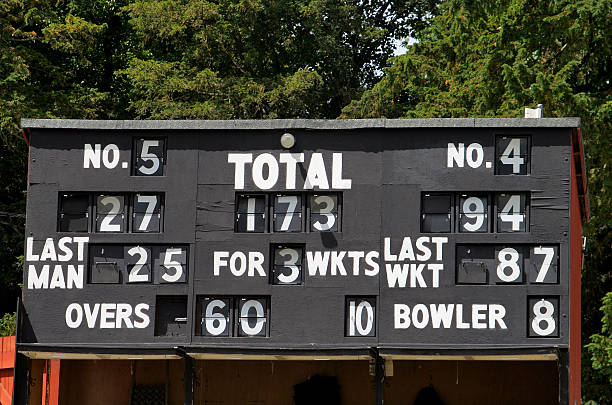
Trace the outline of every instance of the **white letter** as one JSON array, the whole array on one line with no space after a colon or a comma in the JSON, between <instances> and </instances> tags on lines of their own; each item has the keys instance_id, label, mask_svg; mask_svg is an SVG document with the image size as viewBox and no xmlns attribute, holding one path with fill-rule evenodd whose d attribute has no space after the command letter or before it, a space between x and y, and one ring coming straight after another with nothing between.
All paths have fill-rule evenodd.
<instances>
[{"instance_id":1,"label":"white letter","mask_svg":"<svg viewBox=\"0 0 612 405\"><path fill-rule=\"evenodd\" d=\"M483 150L481 145L477 143L472 143L467 147L466 152L466 158L467 162L470 167L475 168L479 167L482 163L484 155ZM476 151L476 157L474 160L473 155Z\"/></svg>"},{"instance_id":2,"label":"white letter","mask_svg":"<svg viewBox=\"0 0 612 405\"><path fill-rule=\"evenodd\" d=\"M49 287L51 289L56 288L60 288L65 289L66 287L65 281L64 279L63 270L61 265L58 264L54 266L54 268L53 275L52 275Z\"/></svg>"},{"instance_id":3,"label":"white letter","mask_svg":"<svg viewBox=\"0 0 612 405\"><path fill-rule=\"evenodd\" d=\"M394 288L397 282L399 288L405 288L409 270L409 263L402 264L398 263L396 264L386 264L386 268L387 280L389 288Z\"/></svg>"},{"instance_id":4,"label":"white letter","mask_svg":"<svg viewBox=\"0 0 612 405\"><path fill-rule=\"evenodd\" d=\"M470 326L470 324L466 322L463 322L463 305L461 304L457 304L455 313L456 315L456 319L457 329L468 329Z\"/></svg>"},{"instance_id":5,"label":"white letter","mask_svg":"<svg viewBox=\"0 0 612 405\"><path fill-rule=\"evenodd\" d=\"M52 238L47 238L40 256L40 260L43 261L49 260L54 261L58 260L57 259L57 258L55 250L55 246L54 242Z\"/></svg>"},{"instance_id":6,"label":"white letter","mask_svg":"<svg viewBox=\"0 0 612 405\"><path fill-rule=\"evenodd\" d=\"M226 267L227 265L227 260L223 260L228 258L229 256L229 252L225 251L215 251L213 254L214 259L213 260L213 275L215 276L219 276L219 274L221 266Z\"/></svg>"},{"instance_id":7,"label":"white letter","mask_svg":"<svg viewBox=\"0 0 612 405\"><path fill-rule=\"evenodd\" d=\"M404 237L402 243L402 244L399 255L398 256L398 261L405 261L406 259L414 261L415 259L414 252L412 246L412 242L410 237Z\"/></svg>"},{"instance_id":8,"label":"white letter","mask_svg":"<svg viewBox=\"0 0 612 405\"><path fill-rule=\"evenodd\" d=\"M74 265L68 265L67 274L67 288L70 289L74 287L78 289L82 289L84 280L84 265L76 265L76 269Z\"/></svg>"},{"instance_id":9,"label":"white letter","mask_svg":"<svg viewBox=\"0 0 612 405\"><path fill-rule=\"evenodd\" d=\"M37 274L36 269L34 265L30 264L28 267L28 289L47 289L49 280L49 265L43 265L40 275Z\"/></svg>"},{"instance_id":10,"label":"white letter","mask_svg":"<svg viewBox=\"0 0 612 405\"><path fill-rule=\"evenodd\" d=\"M249 265L248 276L253 278L256 269L259 276L265 277L266 275L265 271L262 265L264 261L264 254L256 251L257 252L249 252Z\"/></svg>"},{"instance_id":11,"label":"white letter","mask_svg":"<svg viewBox=\"0 0 612 405\"><path fill-rule=\"evenodd\" d=\"M105 329L110 328L114 328L115 324L114 320L115 316L116 304L110 303L102 303L101 307L100 324L100 328Z\"/></svg>"},{"instance_id":12,"label":"white letter","mask_svg":"<svg viewBox=\"0 0 612 405\"><path fill-rule=\"evenodd\" d=\"M434 304L430 304L430 309L432 324L432 328L440 328L440 324L442 323L444 328L450 328L452 321L452 317L454 308L454 304L438 304L437 306Z\"/></svg>"},{"instance_id":13,"label":"white letter","mask_svg":"<svg viewBox=\"0 0 612 405\"><path fill-rule=\"evenodd\" d=\"M246 264L247 259L244 253L238 251L233 253L230 258L229 266L231 273L235 276L242 276L247 269L247 262ZM236 267L237 261L239 261L239 267Z\"/></svg>"},{"instance_id":14,"label":"white letter","mask_svg":"<svg viewBox=\"0 0 612 405\"><path fill-rule=\"evenodd\" d=\"M394 304L394 329L407 329L410 325L410 321L409 317L410 313L410 309L408 305L402 304Z\"/></svg>"},{"instance_id":15,"label":"white letter","mask_svg":"<svg viewBox=\"0 0 612 405\"><path fill-rule=\"evenodd\" d=\"M58 255L58 260L61 261L69 261L72 259L73 253L71 249L66 246L67 243L71 243L72 239L71 237L63 237L59 239L58 244L58 250L59 250L63 253L62 255Z\"/></svg>"},{"instance_id":16,"label":"white letter","mask_svg":"<svg viewBox=\"0 0 612 405\"><path fill-rule=\"evenodd\" d=\"M351 189L352 181L351 179L342 179L342 153L332 153L332 188L337 189Z\"/></svg>"},{"instance_id":17,"label":"white letter","mask_svg":"<svg viewBox=\"0 0 612 405\"><path fill-rule=\"evenodd\" d=\"M464 162L465 150L464 143L459 143L459 147L458 150L453 143L448 143L447 156L447 167L453 167L453 161L456 162L458 167L464 167Z\"/></svg>"},{"instance_id":18,"label":"white letter","mask_svg":"<svg viewBox=\"0 0 612 405\"><path fill-rule=\"evenodd\" d=\"M416 246L418 250L420 250L421 253L417 255L416 259L420 261L426 261L430 259L431 257L431 250L426 246L424 244L429 242L429 237L419 237L416 241Z\"/></svg>"},{"instance_id":19,"label":"white letter","mask_svg":"<svg viewBox=\"0 0 612 405\"><path fill-rule=\"evenodd\" d=\"M93 308L90 307L90 304L86 303L85 305L84 303L85 315L86 321L89 328L94 328L97 320L100 307L99 303L94 304Z\"/></svg>"},{"instance_id":20,"label":"white letter","mask_svg":"<svg viewBox=\"0 0 612 405\"><path fill-rule=\"evenodd\" d=\"M122 328L122 322L124 322L127 328L133 328L133 326L130 317L132 313L132 308L130 304L124 303L117 303L116 321L115 328L119 329Z\"/></svg>"},{"instance_id":21,"label":"white letter","mask_svg":"<svg viewBox=\"0 0 612 405\"><path fill-rule=\"evenodd\" d=\"M346 270L344 266L342 261L346 253L345 251L339 251L341 252L333 251L331 253L331 275L336 275L336 269L340 275L345 276L347 275Z\"/></svg>"},{"instance_id":22,"label":"white letter","mask_svg":"<svg viewBox=\"0 0 612 405\"><path fill-rule=\"evenodd\" d=\"M26 237L26 261L39 261L39 256L32 253L33 245L33 239L32 237L28 237L27 239Z\"/></svg>"},{"instance_id":23,"label":"white letter","mask_svg":"<svg viewBox=\"0 0 612 405\"><path fill-rule=\"evenodd\" d=\"M252 170L252 177L255 184L258 188L266 190L272 188L278 180L279 170L278 164L275 158L270 153L263 153L256 157L253 163ZM267 179L264 179L263 174L263 169L264 165L268 165L268 175Z\"/></svg>"},{"instance_id":24,"label":"white letter","mask_svg":"<svg viewBox=\"0 0 612 405\"><path fill-rule=\"evenodd\" d=\"M252 154L248 153L228 153L228 163L235 163L235 183L234 185L235 189L244 189L245 163L252 163Z\"/></svg>"},{"instance_id":25,"label":"white letter","mask_svg":"<svg viewBox=\"0 0 612 405\"><path fill-rule=\"evenodd\" d=\"M95 168L100 168L101 148L101 144L95 144L95 151L90 144L84 144L84 159L83 168L89 168L91 164Z\"/></svg>"},{"instance_id":26,"label":"white letter","mask_svg":"<svg viewBox=\"0 0 612 405\"><path fill-rule=\"evenodd\" d=\"M69 304L66 310L65 317L66 325L71 328L75 328L79 327L82 321L82 310L79 304L75 303ZM74 320L72 315L75 310L76 312L76 319Z\"/></svg>"},{"instance_id":27,"label":"white letter","mask_svg":"<svg viewBox=\"0 0 612 405\"><path fill-rule=\"evenodd\" d=\"M429 313L427 307L423 304L418 304L413 307L412 316L412 323L414 327L421 329L425 328L429 322ZM423 314L421 315L422 319L419 321L419 313Z\"/></svg>"},{"instance_id":28,"label":"white letter","mask_svg":"<svg viewBox=\"0 0 612 405\"><path fill-rule=\"evenodd\" d=\"M308 169L307 174L306 181L305 179L304 189L314 189L314 187L319 187L319 189L328 189L329 187L324 163L323 158L321 153L313 153L311 159Z\"/></svg>"},{"instance_id":29,"label":"white letter","mask_svg":"<svg viewBox=\"0 0 612 405\"><path fill-rule=\"evenodd\" d=\"M149 316L145 313L142 311L148 311L149 309L149 305L144 303L140 303L135 306L135 316L141 319L138 321L134 320L134 327L137 328L145 328L149 325L150 321Z\"/></svg>"},{"instance_id":30,"label":"white letter","mask_svg":"<svg viewBox=\"0 0 612 405\"><path fill-rule=\"evenodd\" d=\"M119 162L120 154L119 156L119 151L118 147L114 144L109 144L103 149L102 158L105 167L111 169L115 167ZM109 160L109 154L112 150L113 154L113 161Z\"/></svg>"},{"instance_id":31,"label":"white letter","mask_svg":"<svg viewBox=\"0 0 612 405\"><path fill-rule=\"evenodd\" d=\"M360 251L350 251L347 253L348 257L353 259L353 275L355 276L359 276L360 270L360 259L364 257L365 253Z\"/></svg>"},{"instance_id":32,"label":"white letter","mask_svg":"<svg viewBox=\"0 0 612 405\"><path fill-rule=\"evenodd\" d=\"M385 238L384 239L384 260L388 262L389 261L397 261L397 256L393 254L391 254L391 238L387 237Z\"/></svg>"},{"instance_id":33,"label":"white letter","mask_svg":"<svg viewBox=\"0 0 612 405\"><path fill-rule=\"evenodd\" d=\"M472 328L477 329L483 329L487 327L486 322L482 323L480 321L486 319L486 314L480 312L487 310L487 305L479 304L472 304Z\"/></svg>"},{"instance_id":34,"label":"white letter","mask_svg":"<svg viewBox=\"0 0 612 405\"><path fill-rule=\"evenodd\" d=\"M82 261L84 260L84 244L88 242L89 238L90 237L73 237L73 242L78 244L77 245L77 260Z\"/></svg>"},{"instance_id":35,"label":"white letter","mask_svg":"<svg viewBox=\"0 0 612 405\"><path fill-rule=\"evenodd\" d=\"M374 276L378 275L379 271L379 267L378 263L373 259L379 259L379 252L375 251L371 251L367 253L365 258L366 264L370 266L370 268L365 268L364 272L366 276Z\"/></svg>"},{"instance_id":36,"label":"white letter","mask_svg":"<svg viewBox=\"0 0 612 405\"><path fill-rule=\"evenodd\" d=\"M495 304L491 304L489 307L489 329L495 329L495 323L497 322L501 329L508 329L503 319L506 313L505 307L503 305Z\"/></svg>"},{"instance_id":37,"label":"white letter","mask_svg":"<svg viewBox=\"0 0 612 405\"><path fill-rule=\"evenodd\" d=\"M318 251L314 252L308 251L306 253L309 276L315 276L318 272L321 276L325 276L327 271L330 254L329 251L322 252Z\"/></svg>"},{"instance_id":38,"label":"white letter","mask_svg":"<svg viewBox=\"0 0 612 405\"><path fill-rule=\"evenodd\" d=\"M424 270L426 264L419 264L411 263L411 268L410 275L411 273L410 282L410 287L412 288L416 287L418 282L418 286L426 289L427 285L422 275L422 271ZM414 308L413 311L414 314Z\"/></svg>"},{"instance_id":39,"label":"white letter","mask_svg":"<svg viewBox=\"0 0 612 405\"><path fill-rule=\"evenodd\" d=\"M445 265L441 264L435 264L431 263L429 264L428 265L428 269L432 271L432 287L434 288L438 288L439 286L439 272L443 270Z\"/></svg>"},{"instance_id":40,"label":"white letter","mask_svg":"<svg viewBox=\"0 0 612 405\"><path fill-rule=\"evenodd\" d=\"M292 190L296 188L296 167L297 163L304 162L304 153L279 153L279 159L280 163L286 164L286 189Z\"/></svg>"},{"instance_id":41,"label":"white letter","mask_svg":"<svg viewBox=\"0 0 612 405\"><path fill-rule=\"evenodd\" d=\"M448 242L448 238L446 237L433 237L431 238L432 242L436 245L436 258L437 262L442 260L443 252L442 247L443 249L443 244Z\"/></svg>"}]
</instances>

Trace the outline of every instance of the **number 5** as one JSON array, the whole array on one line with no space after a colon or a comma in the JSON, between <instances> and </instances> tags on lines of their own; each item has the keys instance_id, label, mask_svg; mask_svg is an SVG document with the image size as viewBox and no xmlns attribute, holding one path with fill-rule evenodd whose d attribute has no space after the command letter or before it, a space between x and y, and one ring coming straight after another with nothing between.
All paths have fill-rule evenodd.
<instances>
[{"instance_id":1,"label":"number 5","mask_svg":"<svg viewBox=\"0 0 612 405\"><path fill-rule=\"evenodd\" d=\"M140 166L138 170L142 173L146 175L151 175L155 174L158 170L160 166L160 158L153 153L149 153L149 147L156 147L160 144L158 140L143 140L142 148L141 153L141 159L144 161L152 162L152 164L149 168L144 165Z\"/></svg>"},{"instance_id":2,"label":"number 5","mask_svg":"<svg viewBox=\"0 0 612 405\"><path fill-rule=\"evenodd\" d=\"M175 273L171 275L167 272L161 276L164 281L169 282L177 282L182 278L183 274L183 269L182 264L177 261L172 260L172 255L179 255L184 251L180 248L170 248L166 249L163 266L167 269L173 269Z\"/></svg>"}]
</instances>

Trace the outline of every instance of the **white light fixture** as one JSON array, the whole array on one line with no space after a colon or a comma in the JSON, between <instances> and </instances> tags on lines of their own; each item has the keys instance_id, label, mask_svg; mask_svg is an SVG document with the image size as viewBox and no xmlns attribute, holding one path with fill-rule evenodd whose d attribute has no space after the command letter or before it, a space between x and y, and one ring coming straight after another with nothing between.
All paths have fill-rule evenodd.
<instances>
[{"instance_id":1,"label":"white light fixture","mask_svg":"<svg viewBox=\"0 0 612 405\"><path fill-rule=\"evenodd\" d=\"M295 138L292 134L288 133L286 133L281 136L280 141L281 144L283 148L288 149L292 148L295 144Z\"/></svg>"}]
</instances>

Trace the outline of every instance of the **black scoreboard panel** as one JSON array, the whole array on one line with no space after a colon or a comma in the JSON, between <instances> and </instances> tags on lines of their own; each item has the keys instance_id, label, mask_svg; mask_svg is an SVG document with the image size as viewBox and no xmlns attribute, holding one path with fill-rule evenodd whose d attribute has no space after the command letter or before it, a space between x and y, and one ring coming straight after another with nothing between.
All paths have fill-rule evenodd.
<instances>
[{"instance_id":1,"label":"black scoreboard panel","mask_svg":"<svg viewBox=\"0 0 612 405\"><path fill-rule=\"evenodd\" d=\"M52 346L167 347L178 345L206 348L365 348L369 347L432 348L566 347L569 340L569 195L571 127L578 121L546 119L535 123L529 120L483 120L483 125L463 125L461 120L438 125L396 121L392 129L350 121L301 127L251 122L242 127L209 123L184 128L170 123L117 126L109 124L59 121L47 128L31 124L22 342ZM297 141L292 149L282 149L279 136L289 131Z\"/></svg>"}]
</instances>

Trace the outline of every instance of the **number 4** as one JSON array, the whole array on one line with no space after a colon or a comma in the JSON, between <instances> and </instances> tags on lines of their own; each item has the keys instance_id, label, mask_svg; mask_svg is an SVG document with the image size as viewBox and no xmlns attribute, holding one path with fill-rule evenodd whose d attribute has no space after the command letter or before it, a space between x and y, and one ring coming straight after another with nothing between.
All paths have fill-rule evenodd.
<instances>
[{"instance_id":1,"label":"number 4","mask_svg":"<svg viewBox=\"0 0 612 405\"><path fill-rule=\"evenodd\" d=\"M501 211L500 216L501 221L506 222L512 222L512 231L521 231L521 224L524 220L524 217L521 211L521 200L520 195L512 195L506 204Z\"/></svg>"},{"instance_id":2,"label":"number 4","mask_svg":"<svg viewBox=\"0 0 612 405\"><path fill-rule=\"evenodd\" d=\"M504 164L508 165L512 165L512 174L519 174L521 171L521 165L525 164L525 160L520 154L521 138L515 138L510 140L509 144L503 152L501 158L500 156L500 161ZM512 155L512 157L509 156Z\"/></svg>"}]
</instances>

